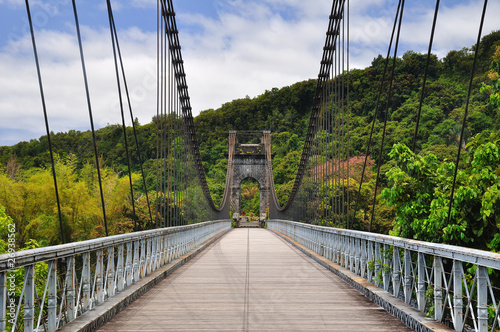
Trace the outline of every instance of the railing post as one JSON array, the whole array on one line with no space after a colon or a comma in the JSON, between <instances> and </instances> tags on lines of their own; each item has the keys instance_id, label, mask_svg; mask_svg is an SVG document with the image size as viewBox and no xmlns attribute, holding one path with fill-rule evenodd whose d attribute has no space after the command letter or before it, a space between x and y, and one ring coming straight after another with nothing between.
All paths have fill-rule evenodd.
<instances>
[{"instance_id":1,"label":"railing post","mask_svg":"<svg viewBox=\"0 0 500 332\"><path fill-rule=\"evenodd\" d=\"M172 237L171 233L167 233L169 234L166 234L166 253L167 251L166 262L164 263L168 263L171 261L172 251Z\"/></svg>"},{"instance_id":2,"label":"railing post","mask_svg":"<svg viewBox=\"0 0 500 332\"><path fill-rule=\"evenodd\" d=\"M399 248L395 246L393 248L393 295L398 298L399 298L400 291L401 285L401 266Z\"/></svg>"},{"instance_id":3,"label":"railing post","mask_svg":"<svg viewBox=\"0 0 500 332\"><path fill-rule=\"evenodd\" d=\"M161 265L162 241L162 236L160 235L158 235L155 237L157 245L156 246L156 258L155 269L159 269Z\"/></svg>"},{"instance_id":4,"label":"railing post","mask_svg":"<svg viewBox=\"0 0 500 332\"><path fill-rule=\"evenodd\" d=\"M174 231L174 232L170 234L171 238L171 245L172 249L171 260L177 259L179 238L177 231Z\"/></svg>"},{"instance_id":5,"label":"railing post","mask_svg":"<svg viewBox=\"0 0 500 332\"><path fill-rule=\"evenodd\" d=\"M158 268L160 268L164 263L164 243L165 243L164 239L164 235L163 234L158 236Z\"/></svg>"},{"instance_id":6,"label":"railing post","mask_svg":"<svg viewBox=\"0 0 500 332\"><path fill-rule=\"evenodd\" d=\"M361 242L361 261L360 259L361 276L362 278L366 278L367 276L367 272L366 274L367 268L367 249L366 244L367 246L366 240L362 239Z\"/></svg>"},{"instance_id":7,"label":"railing post","mask_svg":"<svg viewBox=\"0 0 500 332\"><path fill-rule=\"evenodd\" d=\"M90 296L90 281L91 277L90 266L90 254L91 253L87 252L82 254L83 265L82 270L81 280L82 284L82 291L83 295L82 300L82 313L86 312L87 311L89 307Z\"/></svg>"},{"instance_id":8,"label":"railing post","mask_svg":"<svg viewBox=\"0 0 500 332\"><path fill-rule=\"evenodd\" d=\"M382 259L383 265L382 267L383 271L383 286L384 290L388 292L389 290L390 282L391 278L390 273L390 269L391 259L389 251L389 245L385 244L383 244L383 261Z\"/></svg>"},{"instance_id":9,"label":"railing post","mask_svg":"<svg viewBox=\"0 0 500 332\"><path fill-rule=\"evenodd\" d=\"M336 263L341 266L342 266L342 237L340 234L336 234L335 237L335 263Z\"/></svg>"},{"instance_id":10,"label":"railing post","mask_svg":"<svg viewBox=\"0 0 500 332\"><path fill-rule=\"evenodd\" d=\"M118 255L116 271L117 275L117 288L118 292L123 290L125 286L124 273L124 247L121 243L118 247Z\"/></svg>"},{"instance_id":11,"label":"railing post","mask_svg":"<svg viewBox=\"0 0 500 332\"><path fill-rule=\"evenodd\" d=\"M184 239L185 235L183 231L182 230L178 230L180 231L177 234L178 238L179 236L178 243L178 254L176 255L176 259L184 254Z\"/></svg>"},{"instance_id":12,"label":"railing post","mask_svg":"<svg viewBox=\"0 0 500 332\"><path fill-rule=\"evenodd\" d=\"M2 332L6 330L6 315L7 307L6 302L7 304L7 280L6 271L1 271L0 274L0 331Z\"/></svg>"},{"instance_id":13,"label":"railing post","mask_svg":"<svg viewBox=\"0 0 500 332\"><path fill-rule=\"evenodd\" d=\"M56 324L57 318L57 260L56 259L49 261L49 270L50 272L48 276L48 285L47 308L47 317L48 331L51 332L55 331L57 328ZM0 331L4 331L1 328Z\"/></svg>"},{"instance_id":14,"label":"railing post","mask_svg":"<svg viewBox=\"0 0 500 332\"><path fill-rule=\"evenodd\" d=\"M169 263L172 259L173 255L173 249L174 245L173 236L171 231L169 231L165 234L166 240L165 238L166 254L166 259L165 264Z\"/></svg>"},{"instance_id":15,"label":"railing post","mask_svg":"<svg viewBox=\"0 0 500 332\"><path fill-rule=\"evenodd\" d=\"M488 307L487 303L488 295L488 277L487 268L483 266L477 266L477 298L478 328L478 332L484 332L488 331Z\"/></svg>"},{"instance_id":16,"label":"railing post","mask_svg":"<svg viewBox=\"0 0 500 332\"><path fill-rule=\"evenodd\" d=\"M115 293L115 282L114 278L115 274L114 257L114 247L112 246L108 248L108 258L106 275L107 277L107 292L108 298L114 295Z\"/></svg>"},{"instance_id":17,"label":"railing post","mask_svg":"<svg viewBox=\"0 0 500 332\"><path fill-rule=\"evenodd\" d=\"M347 236L343 236L344 241L343 242L344 263L344 267L347 269L349 266L349 250L350 252L349 237Z\"/></svg>"},{"instance_id":18,"label":"railing post","mask_svg":"<svg viewBox=\"0 0 500 332\"><path fill-rule=\"evenodd\" d=\"M354 237L350 237L349 235L350 241L350 251L349 258L350 266L350 271L354 273L355 271L355 252L356 248L355 247L355 243L356 239Z\"/></svg>"},{"instance_id":19,"label":"railing post","mask_svg":"<svg viewBox=\"0 0 500 332\"><path fill-rule=\"evenodd\" d=\"M24 267L24 285L25 289L24 296L24 332L32 332L34 327L34 302L35 298L34 277L34 265L28 265Z\"/></svg>"},{"instance_id":20,"label":"railing post","mask_svg":"<svg viewBox=\"0 0 500 332\"><path fill-rule=\"evenodd\" d=\"M404 296L405 302L409 304L412 296L412 281L411 268L412 270L411 254L410 250L406 249L404 249L404 281L403 279L404 286L403 284L404 290Z\"/></svg>"},{"instance_id":21,"label":"railing post","mask_svg":"<svg viewBox=\"0 0 500 332\"><path fill-rule=\"evenodd\" d=\"M66 297L67 311L67 317L69 322L73 321L75 317L75 309L76 311L75 304L76 299L75 296L75 259L73 255L67 259L66 283L67 287L66 289L67 293Z\"/></svg>"},{"instance_id":22,"label":"railing post","mask_svg":"<svg viewBox=\"0 0 500 332\"><path fill-rule=\"evenodd\" d=\"M368 241L368 264L373 265L374 268L374 246L373 241ZM368 265L367 274L367 279L370 283L371 282L373 281L373 274L374 270L369 268L369 266Z\"/></svg>"},{"instance_id":23,"label":"railing post","mask_svg":"<svg viewBox=\"0 0 500 332\"><path fill-rule=\"evenodd\" d=\"M461 332L463 328L463 298L462 294L463 286L463 277L462 272L460 268L461 262L454 259L452 272L453 274L453 292L454 290L453 302L454 324L455 330Z\"/></svg>"},{"instance_id":24,"label":"railing post","mask_svg":"<svg viewBox=\"0 0 500 332\"><path fill-rule=\"evenodd\" d=\"M311 229L311 231L314 235L315 241L315 250L313 250L317 253L321 256L322 256L321 252L322 240L322 232L316 231Z\"/></svg>"},{"instance_id":25,"label":"railing post","mask_svg":"<svg viewBox=\"0 0 500 332\"><path fill-rule=\"evenodd\" d=\"M355 274L360 275L360 260L361 252L360 239L356 238L355 243Z\"/></svg>"},{"instance_id":26,"label":"railing post","mask_svg":"<svg viewBox=\"0 0 500 332\"><path fill-rule=\"evenodd\" d=\"M126 253L125 272L125 279L126 285L127 287L131 285L133 276L132 273L132 251L133 242L128 242L126 245Z\"/></svg>"},{"instance_id":27,"label":"railing post","mask_svg":"<svg viewBox=\"0 0 500 332\"><path fill-rule=\"evenodd\" d=\"M322 231L320 232L321 236L320 234L319 252L318 254L321 256L325 256L325 250L324 231Z\"/></svg>"},{"instance_id":28,"label":"railing post","mask_svg":"<svg viewBox=\"0 0 500 332\"><path fill-rule=\"evenodd\" d=\"M96 268L95 272L96 276L96 303L99 304L103 302L104 300L104 258L103 251L104 250L100 249L96 251Z\"/></svg>"},{"instance_id":29,"label":"railing post","mask_svg":"<svg viewBox=\"0 0 500 332\"><path fill-rule=\"evenodd\" d=\"M182 238L182 254L180 255L184 255L186 253L189 240L189 236L187 231L185 230L183 230L181 231L183 235Z\"/></svg>"},{"instance_id":30,"label":"railing post","mask_svg":"<svg viewBox=\"0 0 500 332\"><path fill-rule=\"evenodd\" d=\"M374 271L375 283L379 288L382 284L382 277L381 279L382 273L381 268L382 262L381 249L381 245L379 242L375 242L375 254Z\"/></svg>"},{"instance_id":31,"label":"railing post","mask_svg":"<svg viewBox=\"0 0 500 332\"><path fill-rule=\"evenodd\" d=\"M146 241L145 239L141 239L140 244L141 242L140 253L140 262L139 260L140 266L140 277L138 278L144 278L146 274L146 270L145 266L146 258L145 259L146 251Z\"/></svg>"},{"instance_id":32,"label":"railing post","mask_svg":"<svg viewBox=\"0 0 500 332\"><path fill-rule=\"evenodd\" d=\"M160 266L162 266L166 264L167 260L167 247L166 249L167 241L167 235L165 234L164 233L161 237L162 244L161 245L161 251Z\"/></svg>"},{"instance_id":33,"label":"railing post","mask_svg":"<svg viewBox=\"0 0 500 332\"><path fill-rule=\"evenodd\" d=\"M330 231L327 235L328 251L329 260L333 262L334 260L334 233L333 235Z\"/></svg>"},{"instance_id":34,"label":"railing post","mask_svg":"<svg viewBox=\"0 0 500 332\"><path fill-rule=\"evenodd\" d=\"M434 263L433 261L434 269L434 310L435 314L434 316L436 321L441 322L443 317L444 308L443 289L442 262L442 258L434 255Z\"/></svg>"},{"instance_id":35,"label":"railing post","mask_svg":"<svg viewBox=\"0 0 500 332\"><path fill-rule=\"evenodd\" d=\"M134 241L134 249L133 247L134 252L132 268L133 282L137 282L139 280L140 276L140 242L141 241L138 240Z\"/></svg>"},{"instance_id":36,"label":"railing post","mask_svg":"<svg viewBox=\"0 0 500 332\"><path fill-rule=\"evenodd\" d=\"M424 312L426 305L426 300L425 296L426 290L425 284L426 286L426 268L425 255L419 251L418 256L417 266L418 272L417 297L418 309L422 312Z\"/></svg>"},{"instance_id":37,"label":"railing post","mask_svg":"<svg viewBox=\"0 0 500 332\"><path fill-rule=\"evenodd\" d=\"M156 256L157 244L156 237L152 237L151 240L151 248L150 267L150 272L154 272L156 269Z\"/></svg>"},{"instance_id":38,"label":"railing post","mask_svg":"<svg viewBox=\"0 0 500 332\"><path fill-rule=\"evenodd\" d=\"M151 238L148 238L146 241L146 275L149 275L151 272L151 249L152 243Z\"/></svg>"}]
</instances>

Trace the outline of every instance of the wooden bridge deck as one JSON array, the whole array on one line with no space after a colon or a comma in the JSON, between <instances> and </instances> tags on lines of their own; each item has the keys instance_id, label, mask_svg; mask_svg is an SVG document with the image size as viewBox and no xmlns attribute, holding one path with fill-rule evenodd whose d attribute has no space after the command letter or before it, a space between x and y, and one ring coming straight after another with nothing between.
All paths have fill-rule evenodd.
<instances>
[{"instance_id":1,"label":"wooden bridge deck","mask_svg":"<svg viewBox=\"0 0 500 332\"><path fill-rule=\"evenodd\" d=\"M102 327L99 331L357 331L410 331L407 327L336 276L266 229L247 228L233 230L137 300Z\"/></svg>"}]
</instances>

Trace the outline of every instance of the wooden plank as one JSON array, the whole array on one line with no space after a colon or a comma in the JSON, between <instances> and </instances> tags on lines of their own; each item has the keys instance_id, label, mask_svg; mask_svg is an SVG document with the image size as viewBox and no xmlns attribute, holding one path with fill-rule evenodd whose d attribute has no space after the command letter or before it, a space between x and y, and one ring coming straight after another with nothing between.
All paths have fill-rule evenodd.
<instances>
[{"instance_id":1,"label":"wooden plank","mask_svg":"<svg viewBox=\"0 0 500 332\"><path fill-rule=\"evenodd\" d=\"M365 331L411 331L407 327L336 276L266 229L234 229L204 252L182 267L120 313L112 320L103 326L99 331L288 331L292 330L309 331L326 330L331 331L349 331L358 329Z\"/></svg>"}]
</instances>

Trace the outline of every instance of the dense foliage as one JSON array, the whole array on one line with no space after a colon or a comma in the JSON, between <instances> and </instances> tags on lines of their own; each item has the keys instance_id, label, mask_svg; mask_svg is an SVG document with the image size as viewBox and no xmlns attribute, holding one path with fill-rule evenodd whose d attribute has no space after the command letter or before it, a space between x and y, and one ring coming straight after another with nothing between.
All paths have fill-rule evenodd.
<instances>
[{"instance_id":1,"label":"dense foliage","mask_svg":"<svg viewBox=\"0 0 500 332\"><path fill-rule=\"evenodd\" d=\"M395 77L388 115L387 136L381 163L377 161L387 97L382 96L375 125L374 144L369 152L371 165L381 168L384 205L376 206L374 230L386 233L395 223L396 234L427 240L496 248L500 240L492 235L497 230L498 212L488 206L498 207L498 179L494 179L496 157L500 124L500 30L482 38L466 128L466 137L453 213L453 221L446 224L442 215L449 189L449 177L457 150L473 53L469 48L449 52L442 60L434 56L431 60L415 155L404 146L411 146L426 56L409 51L396 60ZM292 187L300 156L316 86L316 80L309 80L278 89L274 88L257 97L240 99L224 104L220 109L203 111L194 119L201 154L213 198L218 204L223 194L227 163L227 139L229 130L272 130L273 168L279 202L284 203ZM19 247L32 237L43 245L59 242L58 224L51 181L47 137L43 137L8 147L0 147L0 206L5 207L5 216L13 219L17 228ZM95 169L91 133L72 130L66 133L53 133L52 142L58 159L57 170L60 181L65 218L64 223L66 238L73 240L102 236L102 224L93 173ZM122 128L118 125L110 125L97 131L97 144L105 179L110 215L110 234L130 231L133 226L130 210L130 197L125 176L127 172ZM381 78L386 60L379 55L368 68L352 70L349 75L351 109L350 118L350 155L354 158L351 174L355 174L365 152ZM153 198L156 194L157 128L161 120L155 117L151 123L143 125L136 122L139 149L144 163L147 190ZM370 217L374 183L372 175L364 185L354 226L365 230ZM139 183L139 157L134 151L131 155L136 198L139 205L138 223L146 225L148 219L143 187ZM244 211L254 213L259 210L257 183L247 182L242 190ZM353 175L348 192L355 197L359 180ZM131 128L126 128L130 143L134 141Z\"/></svg>"}]
</instances>

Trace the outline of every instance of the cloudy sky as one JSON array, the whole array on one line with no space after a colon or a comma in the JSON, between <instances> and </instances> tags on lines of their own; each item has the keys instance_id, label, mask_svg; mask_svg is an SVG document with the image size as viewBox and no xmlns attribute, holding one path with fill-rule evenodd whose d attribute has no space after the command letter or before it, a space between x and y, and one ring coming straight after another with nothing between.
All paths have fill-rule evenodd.
<instances>
[{"instance_id":1,"label":"cloudy sky","mask_svg":"<svg viewBox=\"0 0 500 332\"><path fill-rule=\"evenodd\" d=\"M223 103L247 96L254 97L274 87L283 87L299 81L317 77L332 0L174 0L182 49L194 116L203 110L220 107ZM90 128L71 0L30 0L31 4L51 131L86 130ZM11 145L23 140L38 138L45 133L42 110L24 0L0 0L0 145ZM141 123L148 123L156 111L156 0L116 0L112 3L135 115ZM119 113L117 92L105 1L101 0L77 1L93 111L97 127L121 122ZM385 54L397 0L351 0L351 67L364 68L379 54ZM471 45L475 42L483 0L442 0L433 52L442 58L449 50ZM409 49L426 53L435 0L408 0L403 21L401 54ZM500 0L490 0L484 33L499 29Z\"/></svg>"}]
</instances>

